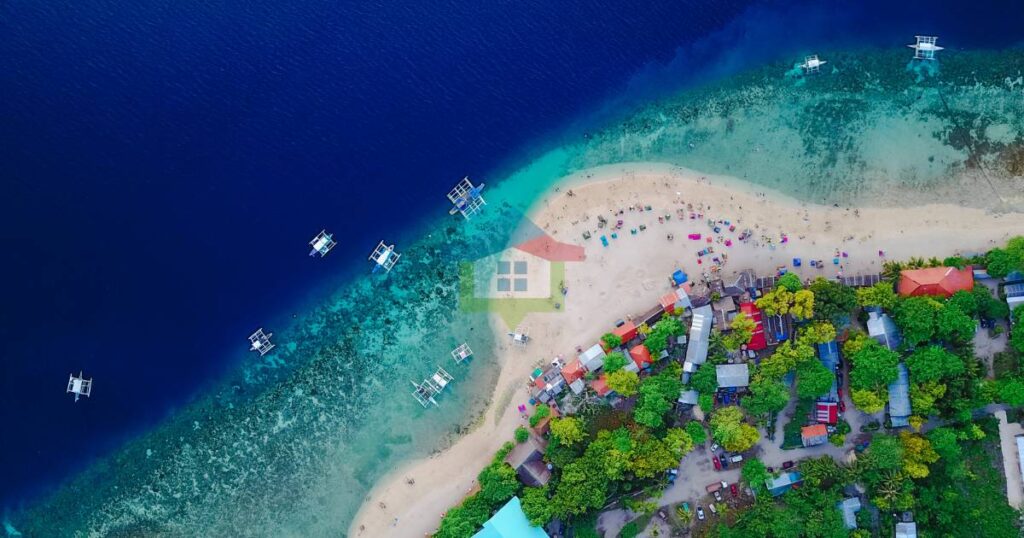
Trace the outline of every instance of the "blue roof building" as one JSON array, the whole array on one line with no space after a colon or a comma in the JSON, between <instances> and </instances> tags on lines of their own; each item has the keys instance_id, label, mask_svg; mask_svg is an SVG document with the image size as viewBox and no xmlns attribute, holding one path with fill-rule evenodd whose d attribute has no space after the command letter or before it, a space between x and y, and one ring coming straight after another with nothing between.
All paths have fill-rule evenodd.
<instances>
[{"instance_id":1,"label":"blue roof building","mask_svg":"<svg viewBox=\"0 0 1024 538\"><path fill-rule=\"evenodd\" d=\"M902 361L897 365L898 373L897 380L888 386L889 398L888 402L890 419L893 428L904 427L909 426L909 418L911 414L911 404L909 392L909 377L906 365Z\"/></svg>"},{"instance_id":2,"label":"blue roof building","mask_svg":"<svg viewBox=\"0 0 1024 538\"><path fill-rule=\"evenodd\" d=\"M869 309L867 324L869 335L874 339L891 350L895 350L901 342L902 338L896 325L892 318L877 308Z\"/></svg>"},{"instance_id":3,"label":"blue roof building","mask_svg":"<svg viewBox=\"0 0 1024 538\"><path fill-rule=\"evenodd\" d=\"M522 509L519 497L514 497L484 524L482 529L473 536L473 538L549 538L548 534L540 527L532 527Z\"/></svg>"},{"instance_id":4,"label":"blue roof building","mask_svg":"<svg viewBox=\"0 0 1024 538\"><path fill-rule=\"evenodd\" d=\"M837 372L840 358L839 351L837 343L833 340L824 344L817 345L819 358L824 367L834 374ZM819 398L819 400L835 402L839 402L837 381L834 381L832 385L829 393Z\"/></svg>"},{"instance_id":5,"label":"blue roof building","mask_svg":"<svg viewBox=\"0 0 1024 538\"><path fill-rule=\"evenodd\" d=\"M784 473L778 477L766 480L766 488L773 497L781 495L793 487L794 484L798 484L802 482L802 478L799 472L793 471L792 472Z\"/></svg>"}]
</instances>

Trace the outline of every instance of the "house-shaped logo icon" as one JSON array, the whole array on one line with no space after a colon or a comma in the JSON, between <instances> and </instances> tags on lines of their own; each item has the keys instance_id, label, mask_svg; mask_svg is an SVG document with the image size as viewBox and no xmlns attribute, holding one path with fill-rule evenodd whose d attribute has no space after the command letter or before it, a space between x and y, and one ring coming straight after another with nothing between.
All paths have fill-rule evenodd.
<instances>
[{"instance_id":1,"label":"house-shaped logo icon","mask_svg":"<svg viewBox=\"0 0 1024 538\"><path fill-rule=\"evenodd\" d=\"M516 327L529 312L558 312L563 308L567 291L565 284L565 262L576 262L585 260L584 247L559 242L531 223L526 223L527 237L503 250L463 264L460 276L460 309L473 312L490 311L497 313L511 330Z\"/></svg>"}]
</instances>

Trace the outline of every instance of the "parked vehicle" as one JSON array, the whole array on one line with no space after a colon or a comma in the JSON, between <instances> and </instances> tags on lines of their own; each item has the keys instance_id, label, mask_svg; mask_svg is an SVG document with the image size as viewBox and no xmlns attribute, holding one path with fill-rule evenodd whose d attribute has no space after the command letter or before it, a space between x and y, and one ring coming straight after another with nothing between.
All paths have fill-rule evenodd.
<instances>
[{"instance_id":1,"label":"parked vehicle","mask_svg":"<svg viewBox=\"0 0 1024 538\"><path fill-rule=\"evenodd\" d=\"M712 453L716 452L718 451L720 447L717 443L713 443L710 448L711 448Z\"/></svg>"},{"instance_id":2,"label":"parked vehicle","mask_svg":"<svg viewBox=\"0 0 1024 538\"><path fill-rule=\"evenodd\" d=\"M766 471L770 474L774 474L775 472L775 471L774 467L766 467Z\"/></svg>"},{"instance_id":3,"label":"parked vehicle","mask_svg":"<svg viewBox=\"0 0 1024 538\"><path fill-rule=\"evenodd\" d=\"M714 467L716 471L720 471L722 470L722 466L718 457L714 456L711 457Z\"/></svg>"},{"instance_id":4,"label":"parked vehicle","mask_svg":"<svg viewBox=\"0 0 1024 538\"><path fill-rule=\"evenodd\" d=\"M714 514L717 515L717 509L714 503L710 503L709 506L710 511Z\"/></svg>"},{"instance_id":5,"label":"parked vehicle","mask_svg":"<svg viewBox=\"0 0 1024 538\"><path fill-rule=\"evenodd\" d=\"M840 413L845 413L846 409L845 401L841 399L840 399L838 403L838 408Z\"/></svg>"},{"instance_id":6,"label":"parked vehicle","mask_svg":"<svg viewBox=\"0 0 1024 538\"><path fill-rule=\"evenodd\" d=\"M703 509L699 506L698 506L696 510L697 516L699 520L704 520L705 518L705 514Z\"/></svg>"},{"instance_id":7,"label":"parked vehicle","mask_svg":"<svg viewBox=\"0 0 1024 538\"><path fill-rule=\"evenodd\" d=\"M728 460L725 454L723 454L719 457L722 467L724 468L728 468L729 464Z\"/></svg>"},{"instance_id":8,"label":"parked vehicle","mask_svg":"<svg viewBox=\"0 0 1024 538\"><path fill-rule=\"evenodd\" d=\"M665 512L660 510L658 512L658 516L663 520L667 520L667 516Z\"/></svg>"},{"instance_id":9,"label":"parked vehicle","mask_svg":"<svg viewBox=\"0 0 1024 538\"><path fill-rule=\"evenodd\" d=\"M720 502L723 500L721 494L719 493L721 492L717 490L713 492L713 495L716 501Z\"/></svg>"},{"instance_id":10,"label":"parked vehicle","mask_svg":"<svg viewBox=\"0 0 1024 538\"><path fill-rule=\"evenodd\" d=\"M735 497L738 497L738 488L736 483L734 483L729 486L731 494Z\"/></svg>"},{"instance_id":11,"label":"parked vehicle","mask_svg":"<svg viewBox=\"0 0 1024 538\"><path fill-rule=\"evenodd\" d=\"M785 461L787 462L783 462L782 467L783 471L791 468L795 465L793 461Z\"/></svg>"},{"instance_id":12,"label":"parked vehicle","mask_svg":"<svg viewBox=\"0 0 1024 538\"><path fill-rule=\"evenodd\" d=\"M739 454L738 454L731 457L730 460L733 463L739 463L743 461L743 456Z\"/></svg>"}]
</instances>

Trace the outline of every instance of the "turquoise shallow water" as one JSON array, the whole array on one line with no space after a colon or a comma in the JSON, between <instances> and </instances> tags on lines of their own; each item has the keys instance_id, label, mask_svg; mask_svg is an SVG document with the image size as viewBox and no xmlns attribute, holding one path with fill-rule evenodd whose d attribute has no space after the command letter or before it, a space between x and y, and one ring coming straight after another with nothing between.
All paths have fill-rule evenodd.
<instances>
[{"instance_id":1,"label":"turquoise shallow water","mask_svg":"<svg viewBox=\"0 0 1024 538\"><path fill-rule=\"evenodd\" d=\"M398 245L403 257L391 275L367 276L328 290L285 327L274 328L278 350L261 359L254 358L215 390L91 468L43 502L11 518L12 525L30 536L90 535L229 536L322 536L342 533L372 483L399 462L440 448L471 423L485 406L496 379L493 334L485 316L458 311L458 264L504 248L531 202L558 178L585 167L624 161L663 161L713 173L732 175L807 199L857 203L886 192L936 192L962 174L979 173L990 179L994 195L978 193L979 204L997 206L1019 192L1024 131L1024 57L1020 51L948 54L934 73L907 67L907 50L822 53L832 68L813 78L792 76L792 63L778 63L647 105L577 142L553 149L486 192L489 203L481 218L468 223L440 218L417 238ZM457 378L436 409L423 409L409 396L410 382L427 376L437 365L443 365ZM464 339L478 352L472 364L455 366L447 353Z\"/></svg>"}]
</instances>

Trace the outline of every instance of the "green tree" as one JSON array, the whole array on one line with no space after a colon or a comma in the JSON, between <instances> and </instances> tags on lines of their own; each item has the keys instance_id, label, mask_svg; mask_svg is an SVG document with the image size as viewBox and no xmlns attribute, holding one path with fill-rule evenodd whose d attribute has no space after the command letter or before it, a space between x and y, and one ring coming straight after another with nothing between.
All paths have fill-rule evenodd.
<instances>
[{"instance_id":1,"label":"green tree","mask_svg":"<svg viewBox=\"0 0 1024 538\"><path fill-rule=\"evenodd\" d=\"M606 345L608 349L613 349L619 347L622 343L622 338L614 333L605 333L601 338L602 342Z\"/></svg>"},{"instance_id":2,"label":"green tree","mask_svg":"<svg viewBox=\"0 0 1024 538\"><path fill-rule=\"evenodd\" d=\"M915 414L922 416L927 416L936 412L936 404L945 394L947 389L946 385L935 381L930 381L923 383L911 385L910 395L912 407Z\"/></svg>"},{"instance_id":3,"label":"green tree","mask_svg":"<svg viewBox=\"0 0 1024 538\"><path fill-rule=\"evenodd\" d=\"M784 409L789 399L789 393L785 386L779 381L756 375L749 388L751 394L742 399L742 406L753 415L765 415L769 413L778 412Z\"/></svg>"},{"instance_id":4,"label":"green tree","mask_svg":"<svg viewBox=\"0 0 1024 538\"><path fill-rule=\"evenodd\" d=\"M928 346L917 350L906 358L906 362L910 375L911 380L915 382L937 381L944 378L957 376L963 373L965 369L964 364L960 357L956 356L940 346Z\"/></svg>"},{"instance_id":5,"label":"green tree","mask_svg":"<svg viewBox=\"0 0 1024 538\"><path fill-rule=\"evenodd\" d=\"M545 404L539 404L536 408L534 413L530 416L529 421L529 425L532 427L536 427L541 421L549 416L551 412L550 407Z\"/></svg>"},{"instance_id":6,"label":"green tree","mask_svg":"<svg viewBox=\"0 0 1024 538\"><path fill-rule=\"evenodd\" d=\"M858 351L849 357L853 368L850 374L850 383L851 389L869 390L873 391L881 389L896 380L898 376L897 365L899 361L898 354L880 345L877 341L868 339L864 341Z\"/></svg>"},{"instance_id":7,"label":"green tree","mask_svg":"<svg viewBox=\"0 0 1024 538\"><path fill-rule=\"evenodd\" d=\"M952 343L964 343L972 339L975 332L976 326L975 321L969 316L962 311L954 304L948 303L939 309L935 317L936 335L943 340Z\"/></svg>"},{"instance_id":8,"label":"green tree","mask_svg":"<svg viewBox=\"0 0 1024 538\"><path fill-rule=\"evenodd\" d=\"M877 435L872 440L867 452L871 459L870 464L872 469L881 470L897 470L901 468L903 464L903 453L904 449L903 445L898 438L887 435Z\"/></svg>"},{"instance_id":9,"label":"green tree","mask_svg":"<svg viewBox=\"0 0 1024 538\"><path fill-rule=\"evenodd\" d=\"M976 297L977 311L977 315L986 319L1002 319L1009 316L1009 310L1008 306L1005 302L993 297L991 290L983 285L975 285L971 293Z\"/></svg>"},{"instance_id":10,"label":"green tree","mask_svg":"<svg viewBox=\"0 0 1024 538\"><path fill-rule=\"evenodd\" d=\"M744 482L755 491L761 491L765 486L765 482L770 476L764 463L760 460L756 458L750 458L745 461L741 471L741 477Z\"/></svg>"},{"instance_id":11,"label":"green tree","mask_svg":"<svg viewBox=\"0 0 1024 538\"><path fill-rule=\"evenodd\" d=\"M664 423L664 415L672 406L674 402L678 399L681 387L681 382L679 378L681 374L681 368L678 364L673 362L659 374L648 377L641 382L639 388L639 396L634 411L634 420L638 423L653 428L660 428Z\"/></svg>"},{"instance_id":12,"label":"green tree","mask_svg":"<svg viewBox=\"0 0 1024 538\"><path fill-rule=\"evenodd\" d=\"M606 378L607 386L621 396L626 398L631 397L637 394L640 381L637 373L621 369L608 374Z\"/></svg>"},{"instance_id":13,"label":"green tree","mask_svg":"<svg viewBox=\"0 0 1024 538\"><path fill-rule=\"evenodd\" d=\"M1012 315L1014 324L1011 330L1009 341L1010 347L1019 353L1024 354L1024 305L1018 305L1013 311Z\"/></svg>"},{"instance_id":14,"label":"green tree","mask_svg":"<svg viewBox=\"0 0 1024 538\"><path fill-rule=\"evenodd\" d=\"M901 330L905 341L910 346L915 346L933 339L936 331L936 315L943 305L930 296L917 296L903 299L897 305L894 312L894 320Z\"/></svg>"},{"instance_id":15,"label":"green tree","mask_svg":"<svg viewBox=\"0 0 1024 538\"><path fill-rule=\"evenodd\" d=\"M698 398L698 405L704 413L709 413L713 410L714 406L714 400L711 394L700 394Z\"/></svg>"},{"instance_id":16,"label":"green tree","mask_svg":"<svg viewBox=\"0 0 1024 538\"><path fill-rule=\"evenodd\" d=\"M756 300L755 305L767 315L772 316L781 316L789 313L793 303L794 297L792 292L785 288L777 287L766 293L760 298Z\"/></svg>"},{"instance_id":17,"label":"green tree","mask_svg":"<svg viewBox=\"0 0 1024 538\"><path fill-rule=\"evenodd\" d=\"M1024 383L1019 379L1010 379L999 382L998 397L1001 402L1014 406L1019 406L1024 405Z\"/></svg>"},{"instance_id":18,"label":"green tree","mask_svg":"<svg viewBox=\"0 0 1024 538\"><path fill-rule=\"evenodd\" d=\"M730 351L737 351L741 346L750 342L756 328L756 322L744 313L737 314L730 324L730 332L724 336L722 340L725 347Z\"/></svg>"},{"instance_id":19,"label":"green tree","mask_svg":"<svg viewBox=\"0 0 1024 538\"><path fill-rule=\"evenodd\" d=\"M850 395L852 401L856 407L865 413L873 414L883 410L887 400L887 393L876 390L866 389L852 389Z\"/></svg>"},{"instance_id":20,"label":"green tree","mask_svg":"<svg viewBox=\"0 0 1024 538\"><path fill-rule=\"evenodd\" d=\"M741 408L734 406L729 406L720 409L713 414L710 421L713 437L727 450L733 452L743 452L752 447L759 439L759 434L756 429L743 421L743 414Z\"/></svg>"},{"instance_id":21,"label":"green tree","mask_svg":"<svg viewBox=\"0 0 1024 538\"><path fill-rule=\"evenodd\" d=\"M572 416L557 418L552 420L550 426L552 436L557 438L560 443L567 446L571 446L583 440L585 436L584 426L580 419Z\"/></svg>"},{"instance_id":22,"label":"green tree","mask_svg":"<svg viewBox=\"0 0 1024 538\"><path fill-rule=\"evenodd\" d=\"M819 322L806 326L800 334L800 339L804 339L805 343L814 344L823 344L835 340L836 336L836 331L833 325L827 322Z\"/></svg>"},{"instance_id":23,"label":"green tree","mask_svg":"<svg viewBox=\"0 0 1024 538\"><path fill-rule=\"evenodd\" d=\"M699 366L696 372L691 375L689 382L690 387L702 394L710 394L715 392L718 388L717 379L717 371L714 365L706 363Z\"/></svg>"},{"instance_id":24,"label":"green tree","mask_svg":"<svg viewBox=\"0 0 1024 538\"><path fill-rule=\"evenodd\" d=\"M978 310L978 305L979 295L972 291L962 290L958 290L946 301L946 306L952 306L969 316L973 316L977 314Z\"/></svg>"},{"instance_id":25,"label":"green tree","mask_svg":"<svg viewBox=\"0 0 1024 538\"><path fill-rule=\"evenodd\" d=\"M815 319L834 322L843 316L850 314L857 306L857 296L855 290L838 282L818 277L809 286L810 291L814 294L815 304Z\"/></svg>"},{"instance_id":26,"label":"green tree","mask_svg":"<svg viewBox=\"0 0 1024 538\"><path fill-rule=\"evenodd\" d=\"M780 379L787 373L803 363L814 359L814 348L799 338L795 343L791 340L787 340L778 346L773 354L762 362L759 371L760 375L773 379Z\"/></svg>"},{"instance_id":27,"label":"green tree","mask_svg":"<svg viewBox=\"0 0 1024 538\"><path fill-rule=\"evenodd\" d=\"M929 472L928 465L937 461L939 456L932 447L930 442L925 438L919 435L913 434L906 431L902 431L899 438L903 448L903 471L913 478L918 479L928 476Z\"/></svg>"},{"instance_id":28,"label":"green tree","mask_svg":"<svg viewBox=\"0 0 1024 538\"><path fill-rule=\"evenodd\" d=\"M804 289L803 281L794 273L786 273L777 280L776 286L784 288L793 293L798 291Z\"/></svg>"},{"instance_id":29,"label":"green tree","mask_svg":"<svg viewBox=\"0 0 1024 538\"><path fill-rule=\"evenodd\" d=\"M890 282L882 281L870 287L859 288L855 291L858 303L863 307L874 306L880 307L886 310L892 311L895 307L898 301L898 296Z\"/></svg>"},{"instance_id":30,"label":"green tree","mask_svg":"<svg viewBox=\"0 0 1024 538\"><path fill-rule=\"evenodd\" d=\"M682 334L685 330L679 320L673 317L662 317L653 327L644 342L649 351L654 355L657 355L667 348L669 338Z\"/></svg>"},{"instance_id":31,"label":"green tree","mask_svg":"<svg viewBox=\"0 0 1024 538\"><path fill-rule=\"evenodd\" d=\"M529 431L524 427L521 426L516 428L514 435L516 442L521 444L526 442L529 438Z\"/></svg>"},{"instance_id":32,"label":"green tree","mask_svg":"<svg viewBox=\"0 0 1024 538\"><path fill-rule=\"evenodd\" d=\"M807 361L802 366L797 369L797 395L801 398L811 398L820 396L828 393L836 379L834 373L823 365L818 361Z\"/></svg>"},{"instance_id":33,"label":"green tree","mask_svg":"<svg viewBox=\"0 0 1024 538\"><path fill-rule=\"evenodd\" d=\"M687 423L685 430L695 445L704 445L707 437L704 427L699 421L694 420Z\"/></svg>"},{"instance_id":34,"label":"green tree","mask_svg":"<svg viewBox=\"0 0 1024 538\"><path fill-rule=\"evenodd\" d=\"M478 476L478 483L481 489L477 495L492 503L501 503L512 497L518 490L520 486L515 470L508 464L499 461L485 467Z\"/></svg>"},{"instance_id":35,"label":"green tree","mask_svg":"<svg viewBox=\"0 0 1024 538\"><path fill-rule=\"evenodd\" d=\"M547 486L542 487L526 487L523 491L521 501L522 508L531 525L536 526L542 526L552 519L552 513L550 500L548 497L549 492Z\"/></svg>"},{"instance_id":36,"label":"green tree","mask_svg":"<svg viewBox=\"0 0 1024 538\"><path fill-rule=\"evenodd\" d=\"M622 352L613 352L606 355L603 366L604 371L609 374L617 371L623 368L629 361Z\"/></svg>"}]
</instances>

